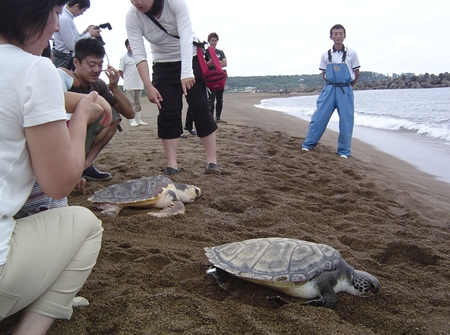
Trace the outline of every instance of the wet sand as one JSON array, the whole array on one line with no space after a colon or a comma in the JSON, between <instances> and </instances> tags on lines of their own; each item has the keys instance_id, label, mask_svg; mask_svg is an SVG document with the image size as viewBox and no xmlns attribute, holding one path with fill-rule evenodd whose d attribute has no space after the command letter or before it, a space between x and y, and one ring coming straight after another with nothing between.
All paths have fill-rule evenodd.
<instances>
[{"instance_id":1,"label":"wet sand","mask_svg":"<svg viewBox=\"0 0 450 335\"><path fill-rule=\"evenodd\" d=\"M222 172L221 176L204 174L205 154L197 136L179 140L178 162L184 171L172 178L175 182L190 183L202 188L202 198L186 206L185 215L159 219L149 216L147 209L124 209L116 219L104 215L86 200L96 190L122 181L161 173L165 166L164 152L156 134L156 108L144 100L143 118L150 125L133 128L123 121L124 132L117 134L96 160L95 166L114 175L110 182L88 182L86 196L74 192L69 198L69 204L86 206L95 212L103 222L104 232L103 246L96 266L79 295L87 298L91 305L75 309L72 321L56 321L48 334L446 334L450 333L450 204L450 187L404 162L377 150L358 140L354 141L352 158L344 159L335 156L336 133L327 131L319 146L312 152L301 152L300 145L306 134L307 123L291 116L254 107L260 100L272 96L259 94L226 94L223 115L228 124L218 124L217 141L219 162ZM206 271L210 266L202 248L240 240L270 236L287 237L327 244L337 249L350 265L375 275L382 284L379 294L364 299L340 292L336 309L304 306L305 301L239 280L232 281L228 291L223 290ZM279 295L290 303L275 309L265 297ZM11 330L15 317L0 322L0 329Z\"/></svg>"}]
</instances>

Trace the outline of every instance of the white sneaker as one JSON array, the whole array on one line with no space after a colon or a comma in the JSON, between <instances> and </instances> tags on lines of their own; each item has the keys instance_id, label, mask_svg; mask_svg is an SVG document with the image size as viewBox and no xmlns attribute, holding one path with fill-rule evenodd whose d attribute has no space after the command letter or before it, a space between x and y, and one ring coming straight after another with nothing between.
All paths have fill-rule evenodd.
<instances>
[{"instance_id":1,"label":"white sneaker","mask_svg":"<svg viewBox=\"0 0 450 335\"><path fill-rule=\"evenodd\" d=\"M310 149L302 147L302 151L310 151Z\"/></svg>"},{"instance_id":2,"label":"white sneaker","mask_svg":"<svg viewBox=\"0 0 450 335\"><path fill-rule=\"evenodd\" d=\"M137 120L133 119L131 121L130 119L130 124L132 127L136 127L140 125L135 121Z\"/></svg>"},{"instance_id":3,"label":"white sneaker","mask_svg":"<svg viewBox=\"0 0 450 335\"><path fill-rule=\"evenodd\" d=\"M340 155L339 157L347 159L349 157L346 155L342 155L344 154Z\"/></svg>"},{"instance_id":4,"label":"white sneaker","mask_svg":"<svg viewBox=\"0 0 450 335\"><path fill-rule=\"evenodd\" d=\"M138 125L147 125L149 124L142 121L143 120L139 120L137 121Z\"/></svg>"},{"instance_id":5,"label":"white sneaker","mask_svg":"<svg viewBox=\"0 0 450 335\"><path fill-rule=\"evenodd\" d=\"M87 306L89 305L89 301L86 298L82 297L79 296L74 298L72 303L72 307Z\"/></svg>"}]
</instances>

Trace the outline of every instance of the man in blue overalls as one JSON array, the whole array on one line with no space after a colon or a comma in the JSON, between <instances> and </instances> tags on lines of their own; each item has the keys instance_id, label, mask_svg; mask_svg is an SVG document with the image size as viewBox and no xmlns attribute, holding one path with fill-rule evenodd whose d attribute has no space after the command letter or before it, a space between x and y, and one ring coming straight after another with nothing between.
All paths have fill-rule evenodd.
<instances>
[{"instance_id":1,"label":"man in blue overalls","mask_svg":"<svg viewBox=\"0 0 450 335\"><path fill-rule=\"evenodd\" d=\"M319 68L322 72L323 77L326 82L326 86L322 90L317 101L317 108L311 118L307 135L302 145L302 150L308 151L314 148L318 143L326 129L328 122L336 108L339 116L339 133L337 150L337 154L343 158L348 158L351 153L351 143L354 120L354 99L352 87L357 81L359 77L359 71L360 65L357 54L354 50L345 47L343 43L346 36L345 28L341 25L337 24L330 29L330 38L334 43L333 48L325 52L322 56Z\"/></svg>"}]
</instances>

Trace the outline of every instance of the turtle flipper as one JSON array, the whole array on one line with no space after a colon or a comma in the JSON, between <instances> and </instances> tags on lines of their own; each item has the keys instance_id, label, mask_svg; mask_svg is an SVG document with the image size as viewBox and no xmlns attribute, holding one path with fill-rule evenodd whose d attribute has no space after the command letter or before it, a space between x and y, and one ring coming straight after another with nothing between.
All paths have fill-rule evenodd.
<instances>
[{"instance_id":1,"label":"turtle flipper","mask_svg":"<svg viewBox=\"0 0 450 335\"><path fill-rule=\"evenodd\" d=\"M119 215L119 213L122 209L122 207L115 204L107 203L100 203L102 204L97 204L97 208L100 209L102 209L102 213L110 216L115 217Z\"/></svg>"},{"instance_id":2,"label":"turtle flipper","mask_svg":"<svg viewBox=\"0 0 450 335\"><path fill-rule=\"evenodd\" d=\"M185 207L182 201L172 201L165 207L159 212L155 213L147 213L150 215L155 216L153 217L163 218L172 216L180 214L184 214L185 210Z\"/></svg>"},{"instance_id":3,"label":"turtle flipper","mask_svg":"<svg viewBox=\"0 0 450 335\"><path fill-rule=\"evenodd\" d=\"M334 308L336 306L337 300L337 296L335 292L331 291L332 292L327 292L321 296L317 299L309 301L310 302L303 304L306 305L320 307Z\"/></svg>"},{"instance_id":4,"label":"turtle flipper","mask_svg":"<svg viewBox=\"0 0 450 335\"><path fill-rule=\"evenodd\" d=\"M288 304L288 301L279 296L270 296L272 297L267 296L266 298L269 303L271 304L274 309L278 308L286 304Z\"/></svg>"},{"instance_id":5,"label":"turtle flipper","mask_svg":"<svg viewBox=\"0 0 450 335\"><path fill-rule=\"evenodd\" d=\"M206 271L206 273L213 276L216 280L219 286L220 287L225 290L229 290L231 282L233 277L227 272L219 268L213 267Z\"/></svg>"}]
</instances>

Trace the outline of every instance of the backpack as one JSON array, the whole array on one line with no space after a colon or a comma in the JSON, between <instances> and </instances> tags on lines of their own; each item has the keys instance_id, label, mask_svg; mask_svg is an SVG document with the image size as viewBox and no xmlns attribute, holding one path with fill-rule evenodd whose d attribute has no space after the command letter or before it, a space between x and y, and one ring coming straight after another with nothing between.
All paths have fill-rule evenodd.
<instances>
[{"instance_id":1,"label":"backpack","mask_svg":"<svg viewBox=\"0 0 450 335\"><path fill-rule=\"evenodd\" d=\"M202 77L208 89L212 92L220 90L224 90L226 82L227 77L227 73L223 70L213 47L209 47L208 50L211 60L214 66L210 67L207 66L205 56L206 58L206 52L204 46L207 42L193 42L194 45L197 46L197 56L199 63L201 69L203 74ZM180 39L180 37L169 33L156 19L149 11L144 14L150 18L153 22L157 26L162 30L171 36L175 38Z\"/></svg>"},{"instance_id":2,"label":"backpack","mask_svg":"<svg viewBox=\"0 0 450 335\"><path fill-rule=\"evenodd\" d=\"M209 57L213 65L213 66L208 67L206 58L207 56L204 48L200 47L197 48L197 56L199 63L201 69L203 74L202 76L208 89L212 92L224 90L227 78L227 73L222 68L219 59L218 59L214 48L210 46L208 49Z\"/></svg>"}]
</instances>

